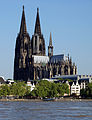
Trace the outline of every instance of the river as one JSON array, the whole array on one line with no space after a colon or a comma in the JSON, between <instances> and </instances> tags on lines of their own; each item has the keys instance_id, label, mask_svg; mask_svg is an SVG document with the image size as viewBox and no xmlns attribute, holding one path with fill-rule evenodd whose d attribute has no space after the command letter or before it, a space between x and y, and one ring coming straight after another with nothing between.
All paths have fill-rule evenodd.
<instances>
[{"instance_id":1,"label":"river","mask_svg":"<svg viewBox=\"0 0 92 120\"><path fill-rule=\"evenodd\" d=\"M0 102L0 120L92 120L92 101L64 101L62 102Z\"/></svg>"}]
</instances>

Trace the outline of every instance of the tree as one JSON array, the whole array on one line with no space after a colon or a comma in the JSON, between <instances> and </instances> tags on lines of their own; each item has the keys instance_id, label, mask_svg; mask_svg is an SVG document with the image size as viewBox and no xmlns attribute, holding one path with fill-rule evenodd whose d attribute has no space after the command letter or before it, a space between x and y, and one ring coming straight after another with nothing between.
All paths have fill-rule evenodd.
<instances>
[{"instance_id":1,"label":"tree","mask_svg":"<svg viewBox=\"0 0 92 120\"><path fill-rule=\"evenodd\" d=\"M71 79L64 79L69 82L73 82L73 80Z\"/></svg>"},{"instance_id":2,"label":"tree","mask_svg":"<svg viewBox=\"0 0 92 120\"><path fill-rule=\"evenodd\" d=\"M64 89L63 89L61 84L57 84L57 89L59 96L63 96L64 94Z\"/></svg>"},{"instance_id":3,"label":"tree","mask_svg":"<svg viewBox=\"0 0 92 120\"><path fill-rule=\"evenodd\" d=\"M23 82L18 82L16 83L15 83L11 85L7 85L7 84L0 86L0 96L4 96L11 95L21 97L23 98L23 96L28 95L29 95L31 91L30 92L30 87L28 86Z\"/></svg>"},{"instance_id":4,"label":"tree","mask_svg":"<svg viewBox=\"0 0 92 120\"><path fill-rule=\"evenodd\" d=\"M82 89L80 90L80 94L82 97L86 97L87 96L87 92L86 89Z\"/></svg>"},{"instance_id":5,"label":"tree","mask_svg":"<svg viewBox=\"0 0 92 120\"><path fill-rule=\"evenodd\" d=\"M22 97L25 95L26 95L26 90L27 92L26 88L26 84L23 82L16 82L18 83L14 83L11 87L11 94L13 95L17 95L19 98L19 96Z\"/></svg>"},{"instance_id":6,"label":"tree","mask_svg":"<svg viewBox=\"0 0 92 120\"><path fill-rule=\"evenodd\" d=\"M89 96L92 97L92 83L89 83L88 86Z\"/></svg>"},{"instance_id":7,"label":"tree","mask_svg":"<svg viewBox=\"0 0 92 120\"><path fill-rule=\"evenodd\" d=\"M92 97L92 83L88 83L88 87L86 89L82 89L80 93L82 97Z\"/></svg>"},{"instance_id":8,"label":"tree","mask_svg":"<svg viewBox=\"0 0 92 120\"><path fill-rule=\"evenodd\" d=\"M62 84L58 83L56 84L45 80L41 80L40 83L39 81L35 88L31 93L32 96L35 97L40 97L45 98L46 97L51 98L52 97L63 96L65 92L66 93L69 94L69 88L67 84Z\"/></svg>"}]
</instances>

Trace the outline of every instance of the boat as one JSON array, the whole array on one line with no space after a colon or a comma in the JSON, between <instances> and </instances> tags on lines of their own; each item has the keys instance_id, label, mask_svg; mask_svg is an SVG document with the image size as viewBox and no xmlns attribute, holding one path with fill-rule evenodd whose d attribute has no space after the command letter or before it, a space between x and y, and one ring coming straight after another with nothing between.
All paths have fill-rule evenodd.
<instances>
[{"instance_id":1,"label":"boat","mask_svg":"<svg viewBox=\"0 0 92 120\"><path fill-rule=\"evenodd\" d=\"M56 99L54 98L44 98L43 101L54 101Z\"/></svg>"}]
</instances>

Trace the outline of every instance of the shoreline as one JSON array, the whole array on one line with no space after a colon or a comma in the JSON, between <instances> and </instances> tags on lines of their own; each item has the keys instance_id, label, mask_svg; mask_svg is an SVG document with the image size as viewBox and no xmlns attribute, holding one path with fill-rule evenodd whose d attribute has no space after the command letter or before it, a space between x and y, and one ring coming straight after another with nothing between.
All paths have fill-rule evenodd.
<instances>
[{"instance_id":1,"label":"shoreline","mask_svg":"<svg viewBox=\"0 0 92 120\"><path fill-rule=\"evenodd\" d=\"M52 101L44 101L41 99L0 99L0 102L5 102L3 101L7 102L9 101L12 102L63 102L70 101L79 102L83 102L92 101L92 99L78 99L66 98L63 98L59 99L55 99L54 101L50 100Z\"/></svg>"}]
</instances>

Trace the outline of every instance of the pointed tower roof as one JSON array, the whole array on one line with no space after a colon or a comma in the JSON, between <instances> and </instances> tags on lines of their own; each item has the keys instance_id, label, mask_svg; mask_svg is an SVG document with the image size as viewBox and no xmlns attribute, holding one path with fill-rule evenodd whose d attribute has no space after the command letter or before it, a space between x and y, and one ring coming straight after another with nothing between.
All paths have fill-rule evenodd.
<instances>
[{"instance_id":1,"label":"pointed tower roof","mask_svg":"<svg viewBox=\"0 0 92 120\"><path fill-rule=\"evenodd\" d=\"M25 17L24 6L23 6L22 19L21 20L20 33L21 34L27 33L26 22Z\"/></svg>"},{"instance_id":2,"label":"pointed tower roof","mask_svg":"<svg viewBox=\"0 0 92 120\"><path fill-rule=\"evenodd\" d=\"M68 57L67 55L68 58L68 62L70 59L69 53L68 52Z\"/></svg>"},{"instance_id":3,"label":"pointed tower roof","mask_svg":"<svg viewBox=\"0 0 92 120\"><path fill-rule=\"evenodd\" d=\"M41 29L40 25L39 12L39 8L37 8L37 14L36 18L35 29L34 33L39 34L37 35L41 35Z\"/></svg>"},{"instance_id":4,"label":"pointed tower roof","mask_svg":"<svg viewBox=\"0 0 92 120\"><path fill-rule=\"evenodd\" d=\"M50 34L49 46L52 46L52 40L51 31Z\"/></svg>"},{"instance_id":5,"label":"pointed tower roof","mask_svg":"<svg viewBox=\"0 0 92 120\"><path fill-rule=\"evenodd\" d=\"M70 57L70 60L69 62L72 66L72 57Z\"/></svg>"}]
</instances>

